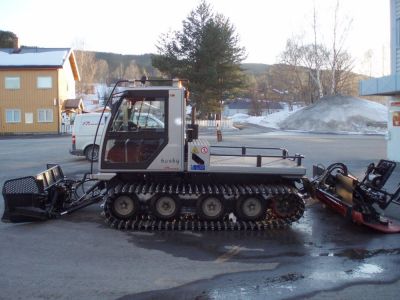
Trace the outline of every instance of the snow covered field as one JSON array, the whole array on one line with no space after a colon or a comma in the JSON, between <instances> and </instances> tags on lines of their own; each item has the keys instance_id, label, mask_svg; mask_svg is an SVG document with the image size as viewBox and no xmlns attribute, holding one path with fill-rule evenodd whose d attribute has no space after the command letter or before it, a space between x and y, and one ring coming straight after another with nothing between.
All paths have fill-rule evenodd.
<instances>
[{"instance_id":1,"label":"snow covered field","mask_svg":"<svg viewBox=\"0 0 400 300\"><path fill-rule=\"evenodd\" d=\"M256 117L243 114L237 114L231 117L235 126L240 127L256 126L268 129L297 131L308 132L333 133L360 134L385 134L387 130L387 107L378 103L353 97L337 96L327 97L307 107L302 108L289 111L287 107L282 111L263 117Z\"/></svg>"}]
</instances>

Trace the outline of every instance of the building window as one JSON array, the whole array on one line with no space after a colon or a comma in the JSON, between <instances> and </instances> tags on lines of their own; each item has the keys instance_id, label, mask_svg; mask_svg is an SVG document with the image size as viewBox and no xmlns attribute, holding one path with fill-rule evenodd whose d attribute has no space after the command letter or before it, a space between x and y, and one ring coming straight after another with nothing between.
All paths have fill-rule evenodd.
<instances>
[{"instance_id":1,"label":"building window","mask_svg":"<svg viewBox=\"0 0 400 300\"><path fill-rule=\"evenodd\" d=\"M21 110L17 109L7 109L5 110L6 116L6 123L20 123L21 121Z\"/></svg>"},{"instance_id":2,"label":"building window","mask_svg":"<svg viewBox=\"0 0 400 300\"><path fill-rule=\"evenodd\" d=\"M28 124L33 124L33 113L29 112L30 113L25 113L25 123Z\"/></svg>"},{"instance_id":3,"label":"building window","mask_svg":"<svg viewBox=\"0 0 400 300\"><path fill-rule=\"evenodd\" d=\"M38 76L37 79L37 88L42 89L48 89L52 88L52 77L50 76Z\"/></svg>"},{"instance_id":4,"label":"building window","mask_svg":"<svg viewBox=\"0 0 400 300\"><path fill-rule=\"evenodd\" d=\"M53 110L51 109L39 109L38 112L38 122L53 122Z\"/></svg>"},{"instance_id":5,"label":"building window","mask_svg":"<svg viewBox=\"0 0 400 300\"><path fill-rule=\"evenodd\" d=\"M16 77L17 76L13 77L5 77L5 89L20 89L20 77Z\"/></svg>"}]
</instances>

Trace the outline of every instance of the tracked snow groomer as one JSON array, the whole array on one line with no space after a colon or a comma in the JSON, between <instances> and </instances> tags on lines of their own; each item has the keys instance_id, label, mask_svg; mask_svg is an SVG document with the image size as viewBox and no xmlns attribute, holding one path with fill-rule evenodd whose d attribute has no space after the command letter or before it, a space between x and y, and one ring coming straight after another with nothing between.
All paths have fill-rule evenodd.
<instances>
[{"instance_id":1,"label":"tracked snow groomer","mask_svg":"<svg viewBox=\"0 0 400 300\"><path fill-rule=\"evenodd\" d=\"M400 225L390 219L383 216L382 211L386 209L390 204L400 205L400 184L393 194L384 190L384 187L396 167L396 162L385 160L380 160L377 165L371 163L367 168L364 178L361 181L349 173L347 166L341 163L334 163L325 169L314 165L313 191L316 198L341 215L358 224L367 226L381 232L392 233L400 232Z\"/></svg>"},{"instance_id":2,"label":"tracked snow groomer","mask_svg":"<svg viewBox=\"0 0 400 300\"><path fill-rule=\"evenodd\" d=\"M302 164L302 155L291 156L284 148L268 148L211 146L207 141L198 138L198 127L194 123L186 125L186 105L188 93L181 80L169 81L170 85L160 87L160 81L155 82L144 79L118 82L109 99L112 112L101 138L100 158L97 174L92 171L81 180L66 180L59 165L50 166L47 170L35 176L14 179L6 181L3 188L5 210L2 221L21 222L48 219L70 213L85 206L103 201L104 215L107 221L113 228L138 230L148 229L157 230L257 230L283 227L301 218L305 209L304 200L295 183L301 184L306 171ZM90 188L81 194L76 191L90 180Z\"/></svg>"}]
</instances>

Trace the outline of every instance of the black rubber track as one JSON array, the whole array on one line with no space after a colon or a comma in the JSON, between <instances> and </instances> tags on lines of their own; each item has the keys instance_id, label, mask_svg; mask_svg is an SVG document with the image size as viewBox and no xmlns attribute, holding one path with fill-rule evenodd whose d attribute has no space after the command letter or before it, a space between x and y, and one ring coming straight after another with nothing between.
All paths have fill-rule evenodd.
<instances>
[{"instance_id":1,"label":"black rubber track","mask_svg":"<svg viewBox=\"0 0 400 300\"><path fill-rule=\"evenodd\" d=\"M294 222L299 220L303 215L305 208L304 200L298 194L297 189L289 185L282 184L276 185L271 185L259 184L253 185L205 184L207 185L187 184L176 185L170 184L155 184L138 183L134 184L120 184L109 189L107 193L104 205L104 215L107 223L110 227L121 230L148 231L168 231L179 230L202 231L218 231L222 230L226 231L249 230L253 231L260 230L280 229L289 226ZM266 219L259 221L253 221L231 220L226 217L222 220L218 221L208 221L200 220L195 216L182 216L174 220L166 221L156 219L153 215L144 213L129 220L124 220L117 217L112 211L111 207L112 201L120 195L139 194L148 194L146 193L156 194L161 193L175 195L225 195L230 196L259 195L264 197L269 196L277 196L294 194L298 196L293 198L294 213L289 216L281 217L275 215L272 209L268 208L266 212Z\"/></svg>"}]
</instances>

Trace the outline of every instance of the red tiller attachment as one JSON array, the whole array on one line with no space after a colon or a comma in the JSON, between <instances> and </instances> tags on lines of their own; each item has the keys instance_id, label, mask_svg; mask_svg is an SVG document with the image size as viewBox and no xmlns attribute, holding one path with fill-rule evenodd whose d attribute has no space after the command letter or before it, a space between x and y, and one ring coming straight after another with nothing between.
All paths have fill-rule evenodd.
<instances>
[{"instance_id":1,"label":"red tiller attachment","mask_svg":"<svg viewBox=\"0 0 400 300\"><path fill-rule=\"evenodd\" d=\"M341 163L335 163L324 169L318 166L314 166L314 178L312 181L314 188L314 196L327 206L343 216L351 220L355 223L367 226L381 232L388 233L396 233L400 232L400 224L383 216L378 212L377 208L384 210L392 203L400 205L400 185L393 194L386 192L383 188L396 166L396 162L381 159L376 167L373 163L368 166L364 179L360 181L355 177L348 173L347 167Z\"/></svg>"}]
</instances>

